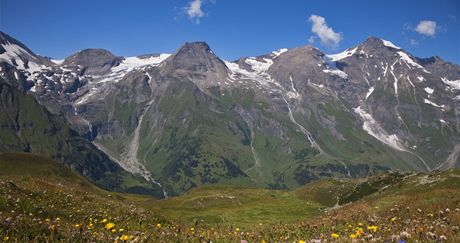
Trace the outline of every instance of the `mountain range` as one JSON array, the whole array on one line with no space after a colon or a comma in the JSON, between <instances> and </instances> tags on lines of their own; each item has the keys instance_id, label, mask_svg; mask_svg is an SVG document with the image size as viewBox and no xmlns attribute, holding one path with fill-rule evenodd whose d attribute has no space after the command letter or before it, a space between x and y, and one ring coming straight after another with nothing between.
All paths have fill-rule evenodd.
<instances>
[{"instance_id":1,"label":"mountain range","mask_svg":"<svg viewBox=\"0 0 460 243\"><path fill-rule=\"evenodd\" d=\"M275 189L292 189L317 179L333 177L357 178L383 171L428 171L460 167L460 66L444 61L440 57L418 58L388 41L371 36L360 44L335 55L327 55L312 46L282 49L256 57L246 57L231 61L221 60L205 42L186 43L173 54L151 54L134 57L119 57L104 49L84 49L62 60L55 60L37 55L17 40L0 31L0 152L27 152L39 154L61 161L102 187L111 190L150 194L161 197L181 194L190 189L203 184L227 184Z\"/></svg>"}]
</instances>

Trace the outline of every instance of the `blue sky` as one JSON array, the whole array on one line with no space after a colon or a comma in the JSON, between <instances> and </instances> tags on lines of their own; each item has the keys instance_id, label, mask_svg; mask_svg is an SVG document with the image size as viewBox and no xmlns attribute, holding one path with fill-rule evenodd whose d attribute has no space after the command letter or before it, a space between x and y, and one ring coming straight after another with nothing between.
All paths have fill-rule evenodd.
<instances>
[{"instance_id":1,"label":"blue sky","mask_svg":"<svg viewBox=\"0 0 460 243\"><path fill-rule=\"evenodd\" d=\"M423 0L401 1L392 0L370 1L361 0L349 1L340 0L318 1L308 0L270 1L226 0L164 0L108 1L84 0L72 1L50 0L0 0L0 29L21 41L37 53L59 59L85 48L105 48L117 55L129 56L150 53L172 53L186 41L206 41L219 56L230 61L240 57L260 55L284 47L290 48L310 43L327 53L335 53L358 44L370 36L375 36L389 40L419 57L440 56L446 60L460 64L460 0Z\"/></svg>"}]
</instances>

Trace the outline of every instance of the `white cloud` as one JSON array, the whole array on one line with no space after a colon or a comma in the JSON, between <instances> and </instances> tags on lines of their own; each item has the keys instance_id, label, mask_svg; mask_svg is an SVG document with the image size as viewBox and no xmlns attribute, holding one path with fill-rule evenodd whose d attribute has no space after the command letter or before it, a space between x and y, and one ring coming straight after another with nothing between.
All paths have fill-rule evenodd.
<instances>
[{"instance_id":1,"label":"white cloud","mask_svg":"<svg viewBox=\"0 0 460 243\"><path fill-rule=\"evenodd\" d=\"M341 34L339 33L334 32L334 30L328 26L327 25L324 17L316 15L312 15L309 17L309 21L312 22L312 27L311 31L316 34L319 38L321 43L322 44L328 47L335 48L339 45L340 41L343 39Z\"/></svg>"},{"instance_id":2,"label":"white cloud","mask_svg":"<svg viewBox=\"0 0 460 243\"><path fill-rule=\"evenodd\" d=\"M421 20L417 26L416 25L415 31L419 33L420 34L427 36L434 37L436 33L437 28L437 24L435 21L423 20L422 21Z\"/></svg>"},{"instance_id":3,"label":"white cloud","mask_svg":"<svg viewBox=\"0 0 460 243\"><path fill-rule=\"evenodd\" d=\"M202 9L202 0L193 0L189 3L188 7L185 7L184 9L189 18L189 19L198 24L200 23L200 18L204 17L205 15L204 11Z\"/></svg>"},{"instance_id":4,"label":"white cloud","mask_svg":"<svg viewBox=\"0 0 460 243\"><path fill-rule=\"evenodd\" d=\"M310 36L308 39L308 43L311 45L313 45L317 37L313 36Z\"/></svg>"}]
</instances>

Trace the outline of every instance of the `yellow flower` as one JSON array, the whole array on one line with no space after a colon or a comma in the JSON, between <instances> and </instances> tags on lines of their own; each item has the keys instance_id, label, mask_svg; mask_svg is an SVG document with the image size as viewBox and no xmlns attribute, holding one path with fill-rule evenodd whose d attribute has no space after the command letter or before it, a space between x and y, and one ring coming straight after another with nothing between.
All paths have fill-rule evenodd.
<instances>
[{"instance_id":1,"label":"yellow flower","mask_svg":"<svg viewBox=\"0 0 460 243\"><path fill-rule=\"evenodd\" d=\"M114 233L118 231L116 229L112 229L111 232Z\"/></svg>"},{"instance_id":2,"label":"yellow flower","mask_svg":"<svg viewBox=\"0 0 460 243\"><path fill-rule=\"evenodd\" d=\"M159 223L157 223L156 226L157 228L161 228L161 224Z\"/></svg>"},{"instance_id":3,"label":"yellow flower","mask_svg":"<svg viewBox=\"0 0 460 243\"><path fill-rule=\"evenodd\" d=\"M106 223L107 221L107 219L103 219L102 222L102 223Z\"/></svg>"},{"instance_id":4,"label":"yellow flower","mask_svg":"<svg viewBox=\"0 0 460 243\"><path fill-rule=\"evenodd\" d=\"M50 222L50 219L48 218L44 220L47 222Z\"/></svg>"},{"instance_id":5,"label":"yellow flower","mask_svg":"<svg viewBox=\"0 0 460 243\"><path fill-rule=\"evenodd\" d=\"M3 241L8 241L9 239L8 235L7 237L6 235L3 239Z\"/></svg>"},{"instance_id":6,"label":"yellow flower","mask_svg":"<svg viewBox=\"0 0 460 243\"><path fill-rule=\"evenodd\" d=\"M114 228L115 226L115 224L113 223L108 223L105 225L105 229L110 230Z\"/></svg>"},{"instance_id":7,"label":"yellow flower","mask_svg":"<svg viewBox=\"0 0 460 243\"><path fill-rule=\"evenodd\" d=\"M394 217L389 220L392 222L393 222L397 220L397 217Z\"/></svg>"},{"instance_id":8,"label":"yellow flower","mask_svg":"<svg viewBox=\"0 0 460 243\"><path fill-rule=\"evenodd\" d=\"M358 226L362 227L364 225L361 223L359 223Z\"/></svg>"},{"instance_id":9,"label":"yellow flower","mask_svg":"<svg viewBox=\"0 0 460 243\"><path fill-rule=\"evenodd\" d=\"M298 243L307 243L303 240L299 240Z\"/></svg>"},{"instance_id":10,"label":"yellow flower","mask_svg":"<svg viewBox=\"0 0 460 243\"><path fill-rule=\"evenodd\" d=\"M350 234L349 237L351 239L356 239L357 237L357 235L355 234Z\"/></svg>"},{"instance_id":11,"label":"yellow flower","mask_svg":"<svg viewBox=\"0 0 460 243\"><path fill-rule=\"evenodd\" d=\"M82 224L75 224L74 227L77 228L81 228L82 226Z\"/></svg>"},{"instance_id":12,"label":"yellow flower","mask_svg":"<svg viewBox=\"0 0 460 243\"><path fill-rule=\"evenodd\" d=\"M367 229L375 233L376 231L377 233L378 227L378 226L373 225L371 226L367 226Z\"/></svg>"},{"instance_id":13,"label":"yellow flower","mask_svg":"<svg viewBox=\"0 0 460 243\"><path fill-rule=\"evenodd\" d=\"M240 231L240 228L238 228L234 229L238 232Z\"/></svg>"},{"instance_id":14,"label":"yellow flower","mask_svg":"<svg viewBox=\"0 0 460 243\"><path fill-rule=\"evenodd\" d=\"M128 241L130 238L130 236L126 235L122 235L120 238L120 240L124 241Z\"/></svg>"},{"instance_id":15,"label":"yellow flower","mask_svg":"<svg viewBox=\"0 0 460 243\"><path fill-rule=\"evenodd\" d=\"M189 229L192 231L196 230L192 227Z\"/></svg>"},{"instance_id":16,"label":"yellow flower","mask_svg":"<svg viewBox=\"0 0 460 243\"><path fill-rule=\"evenodd\" d=\"M124 230L125 229L121 228L120 227L119 232L123 232Z\"/></svg>"},{"instance_id":17,"label":"yellow flower","mask_svg":"<svg viewBox=\"0 0 460 243\"><path fill-rule=\"evenodd\" d=\"M331 236L332 238L337 239L340 237L337 233L332 233Z\"/></svg>"}]
</instances>

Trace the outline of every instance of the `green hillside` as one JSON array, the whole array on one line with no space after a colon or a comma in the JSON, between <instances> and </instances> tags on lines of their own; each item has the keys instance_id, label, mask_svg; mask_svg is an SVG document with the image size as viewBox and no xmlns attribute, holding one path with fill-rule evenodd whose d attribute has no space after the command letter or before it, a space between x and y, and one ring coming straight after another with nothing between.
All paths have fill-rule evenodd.
<instances>
[{"instance_id":1,"label":"green hillside","mask_svg":"<svg viewBox=\"0 0 460 243\"><path fill-rule=\"evenodd\" d=\"M201 242L210 240L214 242L237 242L244 239L250 242L267 242L280 241L297 242L315 239L349 241L353 238L382 241L396 241L400 239L411 241L440 241L455 242L460 240L460 171L437 172L429 174L408 174L388 173L357 180L327 179L312 182L294 191L257 189L231 186L209 186L196 188L179 197L157 200L152 197L109 192L98 188L66 166L54 161L30 154L0 154L0 239L9 242L95 241L100 242L114 241L123 242Z\"/></svg>"}]
</instances>

